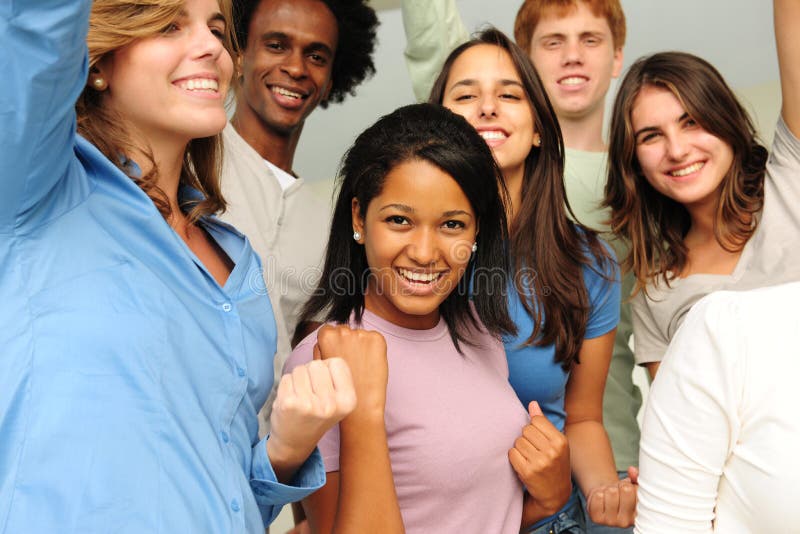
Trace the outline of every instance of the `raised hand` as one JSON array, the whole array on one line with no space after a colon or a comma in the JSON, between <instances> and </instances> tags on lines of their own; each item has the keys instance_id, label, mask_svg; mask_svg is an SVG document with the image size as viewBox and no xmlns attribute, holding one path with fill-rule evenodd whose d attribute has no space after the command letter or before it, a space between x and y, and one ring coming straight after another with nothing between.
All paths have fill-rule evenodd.
<instances>
[{"instance_id":1,"label":"raised hand","mask_svg":"<svg viewBox=\"0 0 800 534\"><path fill-rule=\"evenodd\" d=\"M357 404L353 416L372 416L379 417L382 423L385 406L388 377L388 364L386 354L386 343L382 335L377 332L350 328L346 326L334 326L326 325L318 331L317 344L314 348L314 357L326 361L330 358L340 358L348 363L357 399Z\"/></svg>"},{"instance_id":2,"label":"raised hand","mask_svg":"<svg viewBox=\"0 0 800 534\"><path fill-rule=\"evenodd\" d=\"M587 496L587 510L592 521L598 524L623 528L633 526L636 513L638 469L631 467L628 471L629 477L614 483L596 487L591 490Z\"/></svg>"},{"instance_id":3,"label":"raised hand","mask_svg":"<svg viewBox=\"0 0 800 534\"><path fill-rule=\"evenodd\" d=\"M533 400L529 405L530 423L523 428L521 436L515 440L514 446L508 454L511 465L526 488L528 493L541 513L536 513L534 517L544 517L556 513L568 501L572 488L568 439L544 416L537 402Z\"/></svg>"},{"instance_id":4,"label":"raised hand","mask_svg":"<svg viewBox=\"0 0 800 534\"><path fill-rule=\"evenodd\" d=\"M297 469L312 452L320 438L332 427L353 411L356 405L356 393L347 363L338 357L322 361L316 360L297 367L290 373L283 376L278 388L270 419L271 431L267 444L267 450L271 463L279 481L283 482L289 480Z\"/></svg>"}]
</instances>

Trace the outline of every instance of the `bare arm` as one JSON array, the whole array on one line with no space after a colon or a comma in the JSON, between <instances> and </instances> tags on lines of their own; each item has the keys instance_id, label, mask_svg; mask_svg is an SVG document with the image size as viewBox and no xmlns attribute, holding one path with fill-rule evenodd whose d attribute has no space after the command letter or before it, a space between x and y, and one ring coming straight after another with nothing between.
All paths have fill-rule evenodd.
<instances>
[{"instance_id":1,"label":"bare arm","mask_svg":"<svg viewBox=\"0 0 800 534\"><path fill-rule=\"evenodd\" d=\"M340 356L347 361L351 371L358 401L355 410L339 424L340 434L339 473L330 473L325 487L304 501L304 506L313 533L348 533L380 532L390 534L404 532L392 474L384 418L386 387L388 376L385 341L379 333L340 327L325 326L318 334L318 351L322 358Z\"/></svg>"},{"instance_id":2,"label":"bare arm","mask_svg":"<svg viewBox=\"0 0 800 534\"><path fill-rule=\"evenodd\" d=\"M654 380L658 370L661 362L651 362L644 364L648 372L651 383Z\"/></svg>"},{"instance_id":3,"label":"bare arm","mask_svg":"<svg viewBox=\"0 0 800 534\"><path fill-rule=\"evenodd\" d=\"M628 481L621 482L618 477L610 444L602 421L603 396L616 330L612 330L600 337L584 340L580 353L580 364L574 366L567 384L565 402L566 418L565 433L569 441L573 476L587 498L590 516L597 523L615 526L630 526L633 522L635 507L635 487Z\"/></svg>"},{"instance_id":4,"label":"bare arm","mask_svg":"<svg viewBox=\"0 0 800 534\"><path fill-rule=\"evenodd\" d=\"M800 137L800 33L798 29L800 25L800 0L774 0L774 17L775 33L781 82L782 104L781 116L795 137Z\"/></svg>"}]
</instances>

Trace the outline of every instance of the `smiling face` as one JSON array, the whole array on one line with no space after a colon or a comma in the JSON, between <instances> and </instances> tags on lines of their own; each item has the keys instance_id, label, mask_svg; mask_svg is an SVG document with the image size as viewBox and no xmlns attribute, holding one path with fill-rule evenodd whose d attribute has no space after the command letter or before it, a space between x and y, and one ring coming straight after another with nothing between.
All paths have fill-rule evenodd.
<instances>
[{"instance_id":1,"label":"smiling face","mask_svg":"<svg viewBox=\"0 0 800 534\"><path fill-rule=\"evenodd\" d=\"M499 47L487 44L479 44L466 49L453 63L445 86L442 104L452 111L465 117L488 143L505 177L523 172L525 161L535 140L533 112L519 75L509 54Z\"/></svg>"},{"instance_id":2,"label":"smiling face","mask_svg":"<svg viewBox=\"0 0 800 534\"><path fill-rule=\"evenodd\" d=\"M237 110L237 121L260 122L262 126L279 135L287 135L300 130L305 119L329 93L331 86L332 65L338 42L338 24L331 10L320 0L262 0L254 13L250 24L247 43L241 58L242 91Z\"/></svg>"},{"instance_id":3,"label":"smiling face","mask_svg":"<svg viewBox=\"0 0 800 534\"><path fill-rule=\"evenodd\" d=\"M721 185L733 162L733 150L729 144L707 131L690 117L677 97L667 89L651 85L644 85L634 101L631 114L631 122L635 137L637 160L644 176L656 191L686 206L691 213L694 207L704 207L713 209L719 196Z\"/></svg>"},{"instance_id":4,"label":"smiling face","mask_svg":"<svg viewBox=\"0 0 800 534\"><path fill-rule=\"evenodd\" d=\"M595 113L602 113L606 94L612 78L619 75L622 65L622 48L615 48L609 23L605 18L596 16L585 2L579 0L576 5L565 14L552 7L547 9L535 28L531 40L529 54L541 78L553 106L559 118L579 119Z\"/></svg>"},{"instance_id":5,"label":"smiling face","mask_svg":"<svg viewBox=\"0 0 800 534\"><path fill-rule=\"evenodd\" d=\"M231 79L233 67L231 57L223 45L226 23L216 0L187 0L179 17L160 34L134 41L102 59L96 67L109 84L102 102L124 116L135 138L141 136L151 147L162 143L187 142L192 139L212 136L219 133L225 126L227 119L223 104Z\"/></svg>"},{"instance_id":6,"label":"smiling face","mask_svg":"<svg viewBox=\"0 0 800 534\"><path fill-rule=\"evenodd\" d=\"M419 329L433 328L439 321L439 306L457 286L468 265L477 230L476 216L468 199L455 180L436 166L424 160L414 159L395 166L387 175L381 192L369 202L364 218L360 217L358 201L353 199L353 227L360 233L371 274L365 298L366 309L393 323L406 328Z\"/></svg>"}]
</instances>

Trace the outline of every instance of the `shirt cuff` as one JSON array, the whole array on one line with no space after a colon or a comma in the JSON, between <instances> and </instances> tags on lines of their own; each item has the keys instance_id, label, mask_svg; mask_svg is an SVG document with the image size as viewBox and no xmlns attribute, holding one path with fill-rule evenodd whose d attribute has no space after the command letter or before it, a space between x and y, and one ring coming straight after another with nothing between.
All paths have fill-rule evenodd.
<instances>
[{"instance_id":1,"label":"shirt cuff","mask_svg":"<svg viewBox=\"0 0 800 534\"><path fill-rule=\"evenodd\" d=\"M251 470L251 485L258 505L280 505L301 500L323 486L326 480L325 471L321 455L316 448L294 475L289 484L281 484L277 479L267 454L266 443L269 437L267 436L258 442L253 451L253 458Z\"/></svg>"}]
</instances>

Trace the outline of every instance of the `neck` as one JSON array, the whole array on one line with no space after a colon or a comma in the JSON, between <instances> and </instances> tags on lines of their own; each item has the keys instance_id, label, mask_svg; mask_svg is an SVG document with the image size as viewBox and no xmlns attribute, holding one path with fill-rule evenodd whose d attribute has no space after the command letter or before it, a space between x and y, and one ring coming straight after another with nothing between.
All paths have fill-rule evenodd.
<instances>
[{"instance_id":1,"label":"neck","mask_svg":"<svg viewBox=\"0 0 800 534\"><path fill-rule=\"evenodd\" d=\"M509 194L509 204L506 208L507 223L510 227L514 218L519 211L522 199L522 189L524 173L524 163L520 168L512 170L503 170L503 176L504 182Z\"/></svg>"},{"instance_id":2,"label":"neck","mask_svg":"<svg viewBox=\"0 0 800 534\"><path fill-rule=\"evenodd\" d=\"M607 148L602 136L604 110L601 103L596 109L585 115L578 117L559 116L558 118L565 146L570 149L594 152L605 152Z\"/></svg>"},{"instance_id":3,"label":"neck","mask_svg":"<svg viewBox=\"0 0 800 534\"><path fill-rule=\"evenodd\" d=\"M302 130L302 124L287 133L276 131L253 114L241 113L237 110L231 121L232 125L243 139L263 158L288 173L292 173L293 160Z\"/></svg>"},{"instance_id":4,"label":"neck","mask_svg":"<svg viewBox=\"0 0 800 534\"><path fill-rule=\"evenodd\" d=\"M161 139L149 139L149 143L136 143L136 146L152 147L152 162L142 151L134 154L130 157L139 167L143 176L151 171L154 163L157 169L156 185L166 196L170 209L171 215L168 221L177 231L178 227L172 222L183 219L178 200L178 194L184 157L189 141L178 141L173 134Z\"/></svg>"},{"instance_id":5,"label":"neck","mask_svg":"<svg viewBox=\"0 0 800 534\"><path fill-rule=\"evenodd\" d=\"M714 226L717 198L713 198L699 203L685 206L690 216L691 222L691 226L687 235L684 239L684 242L707 242L711 240L717 240L714 231Z\"/></svg>"}]
</instances>

